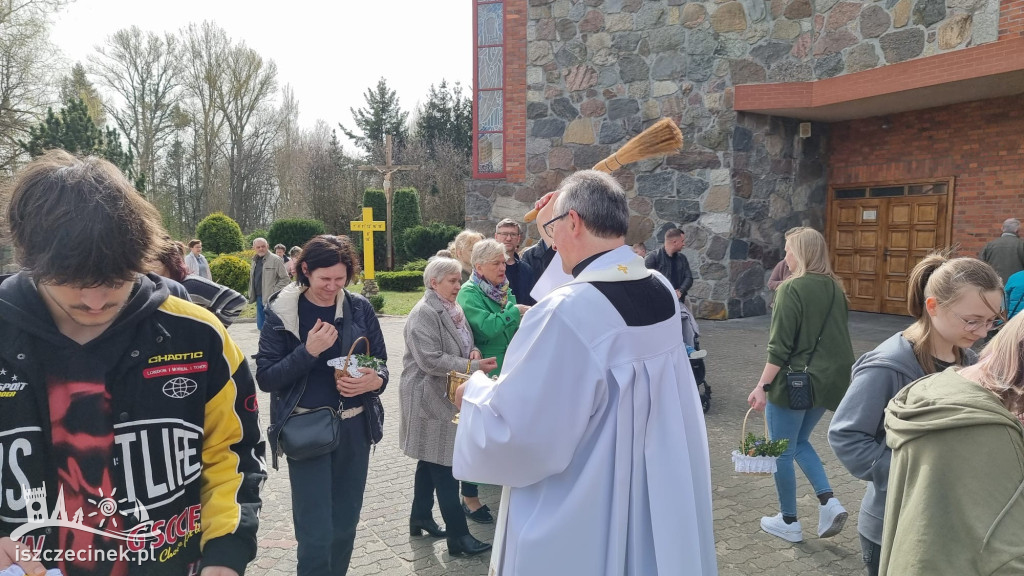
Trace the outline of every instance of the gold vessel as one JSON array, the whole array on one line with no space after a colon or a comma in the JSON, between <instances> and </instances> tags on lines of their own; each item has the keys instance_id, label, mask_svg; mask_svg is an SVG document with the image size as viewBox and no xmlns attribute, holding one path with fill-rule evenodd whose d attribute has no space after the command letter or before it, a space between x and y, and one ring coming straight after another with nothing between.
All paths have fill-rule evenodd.
<instances>
[{"instance_id":1,"label":"gold vessel","mask_svg":"<svg viewBox=\"0 0 1024 576\"><path fill-rule=\"evenodd\" d=\"M467 374L461 373L453 370L448 372L447 377L447 397L452 404L455 405L457 387L469 380L471 376ZM452 420L453 423L458 424L459 422L459 412L455 416Z\"/></svg>"}]
</instances>

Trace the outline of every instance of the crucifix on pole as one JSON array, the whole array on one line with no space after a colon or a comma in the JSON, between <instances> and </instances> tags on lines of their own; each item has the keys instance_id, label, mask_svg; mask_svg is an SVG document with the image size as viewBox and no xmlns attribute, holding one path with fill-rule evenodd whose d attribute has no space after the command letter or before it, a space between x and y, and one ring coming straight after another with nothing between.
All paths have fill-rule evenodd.
<instances>
[{"instance_id":1,"label":"crucifix on pole","mask_svg":"<svg viewBox=\"0 0 1024 576\"><path fill-rule=\"evenodd\" d=\"M359 166L357 170L366 171L375 171L383 176L383 188L386 199L386 234L387 268L391 271L394 267L394 253L392 229L392 188L391 177L394 172L418 170L420 165L396 165L392 163L392 135L388 133L385 137L385 165L371 165Z\"/></svg>"}]
</instances>

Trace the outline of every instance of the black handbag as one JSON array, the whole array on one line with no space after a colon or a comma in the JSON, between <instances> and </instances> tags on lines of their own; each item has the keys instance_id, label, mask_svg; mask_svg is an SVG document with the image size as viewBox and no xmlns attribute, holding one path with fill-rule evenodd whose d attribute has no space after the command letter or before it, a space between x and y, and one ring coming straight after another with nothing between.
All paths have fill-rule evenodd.
<instances>
[{"instance_id":1,"label":"black handbag","mask_svg":"<svg viewBox=\"0 0 1024 576\"><path fill-rule=\"evenodd\" d=\"M278 442L287 457L296 460L306 460L330 453L337 447L340 441L342 420L339 410L326 406L299 412L292 412L282 426ZM369 353L369 341L364 335L352 342L346 362L346 366L360 340L365 341L367 353ZM306 385L305 379L299 397L300 399Z\"/></svg>"},{"instance_id":2,"label":"black handbag","mask_svg":"<svg viewBox=\"0 0 1024 576\"><path fill-rule=\"evenodd\" d=\"M814 405L813 392L809 373L807 372L821 339L835 301L835 286L833 282L832 296L828 311L824 317L823 324L808 359L804 369L800 371L794 371L790 365L786 376L787 393L790 410L810 410Z\"/></svg>"},{"instance_id":3,"label":"black handbag","mask_svg":"<svg viewBox=\"0 0 1024 576\"><path fill-rule=\"evenodd\" d=\"M341 420L336 409L326 406L304 412L291 414L286 421L280 432L279 443L286 456L295 460L304 460L314 458L329 453L335 449L340 441L341 431Z\"/></svg>"}]
</instances>

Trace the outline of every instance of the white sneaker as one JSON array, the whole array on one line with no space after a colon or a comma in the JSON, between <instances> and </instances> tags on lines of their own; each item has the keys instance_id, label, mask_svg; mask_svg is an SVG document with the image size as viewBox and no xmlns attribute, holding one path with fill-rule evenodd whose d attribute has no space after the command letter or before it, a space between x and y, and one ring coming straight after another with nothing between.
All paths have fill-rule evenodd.
<instances>
[{"instance_id":1,"label":"white sneaker","mask_svg":"<svg viewBox=\"0 0 1024 576\"><path fill-rule=\"evenodd\" d=\"M774 516L766 516L761 518L760 525L762 530L772 535L793 543L797 543L802 541L802 527L799 521L790 524L786 524L782 517L781 513Z\"/></svg>"},{"instance_id":2,"label":"white sneaker","mask_svg":"<svg viewBox=\"0 0 1024 576\"><path fill-rule=\"evenodd\" d=\"M829 499L827 503L819 506L819 513L818 536L821 538L829 538L840 533L848 517L848 513L839 502L837 498L834 497Z\"/></svg>"},{"instance_id":3,"label":"white sneaker","mask_svg":"<svg viewBox=\"0 0 1024 576\"><path fill-rule=\"evenodd\" d=\"M688 355L690 359L701 359L707 356L707 350L696 350Z\"/></svg>"}]
</instances>

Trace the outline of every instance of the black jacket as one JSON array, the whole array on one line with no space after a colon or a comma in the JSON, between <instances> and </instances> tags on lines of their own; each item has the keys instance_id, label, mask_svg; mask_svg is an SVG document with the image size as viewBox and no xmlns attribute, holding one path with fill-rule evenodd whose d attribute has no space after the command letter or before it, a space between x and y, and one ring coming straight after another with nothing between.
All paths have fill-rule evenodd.
<instances>
[{"instance_id":1,"label":"black jacket","mask_svg":"<svg viewBox=\"0 0 1024 576\"><path fill-rule=\"evenodd\" d=\"M104 334L81 346L59 332L32 281L24 272L4 278L0 288L0 373L4 383L0 397L0 536L10 535L29 519L22 484L35 492L29 498L45 495L46 520L63 512L69 520L78 514L63 502L64 484L59 481L48 393L49 379L73 381L101 373L110 399L110 424L97 417L94 435L103 436L112 424L114 441L109 462L80 460L79 465L95 464L97 468L80 470L85 479L110 471L118 504L107 531L160 533L144 546L157 560L129 563L129 574L150 575L199 573L198 560L204 565L227 566L242 574L248 562L255 557L261 484L265 481L264 446L259 429L255 386L243 354L214 315L195 305L170 296L162 279L155 275L141 276L125 308ZM59 549L58 528L39 527L27 535L47 549ZM91 359L86 367L67 362L70 354Z\"/></svg>"},{"instance_id":2,"label":"black jacket","mask_svg":"<svg viewBox=\"0 0 1024 576\"><path fill-rule=\"evenodd\" d=\"M518 254L513 253L514 263L506 267L506 276L509 281L511 290L515 296L517 303L523 304L531 306L537 303L530 295L530 291L533 287L536 281L532 270L528 264L522 260Z\"/></svg>"},{"instance_id":3,"label":"black jacket","mask_svg":"<svg viewBox=\"0 0 1024 576\"><path fill-rule=\"evenodd\" d=\"M674 288L681 292L680 301L685 301L687 294L693 283L693 276L687 259L682 252L678 252L673 256L668 256L663 246L645 257L645 264L647 268L656 270L666 277Z\"/></svg>"},{"instance_id":4,"label":"black jacket","mask_svg":"<svg viewBox=\"0 0 1024 576\"><path fill-rule=\"evenodd\" d=\"M271 393L271 418L268 434L273 466L277 470L280 451L278 441L282 426L299 402L304 383L317 358L309 354L299 336L298 299L306 289L293 282L270 298L266 312L266 320L260 335L256 377L260 389ZM347 352L356 338L366 336L370 343L370 355L387 362L387 354L383 335L373 307L367 299L360 295L350 293L346 290L337 310L334 323L338 331L343 350ZM383 409L379 396L385 389L389 380L389 372L385 363L377 370L384 383L377 392L368 392L358 396L364 407L369 436L374 445L383 437ZM360 352L366 349L360 345Z\"/></svg>"},{"instance_id":5,"label":"black jacket","mask_svg":"<svg viewBox=\"0 0 1024 576\"><path fill-rule=\"evenodd\" d=\"M532 274L532 278L530 283L526 290L527 295L531 291L537 281L543 274L555 255L556 251L548 246L544 240L540 239L539 241L522 252L520 262L526 264L530 269Z\"/></svg>"}]
</instances>

